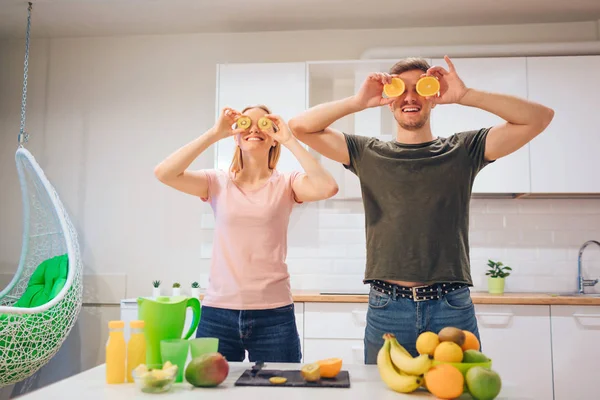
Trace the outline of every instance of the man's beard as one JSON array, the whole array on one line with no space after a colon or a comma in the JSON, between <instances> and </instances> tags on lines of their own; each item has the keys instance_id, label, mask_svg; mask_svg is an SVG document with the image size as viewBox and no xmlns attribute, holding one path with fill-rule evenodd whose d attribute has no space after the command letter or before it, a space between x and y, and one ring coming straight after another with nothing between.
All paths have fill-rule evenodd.
<instances>
[{"instance_id":1,"label":"man's beard","mask_svg":"<svg viewBox=\"0 0 600 400\"><path fill-rule=\"evenodd\" d=\"M422 115L422 116L419 120L408 123L404 121L401 119L396 118L396 120L400 126L401 127L406 130L410 131L414 130L418 130L420 129L427 123L429 115Z\"/></svg>"}]
</instances>

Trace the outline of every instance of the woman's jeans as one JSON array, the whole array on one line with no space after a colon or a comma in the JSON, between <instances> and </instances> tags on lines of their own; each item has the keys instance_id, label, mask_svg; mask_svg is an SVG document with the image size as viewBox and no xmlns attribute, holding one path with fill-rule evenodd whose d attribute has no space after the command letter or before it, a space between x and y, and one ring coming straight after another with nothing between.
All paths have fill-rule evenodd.
<instances>
[{"instance_id":1,"label":"woman's jeans","mask_svg":"<svg viewBox=\"0 0 600 400\"><path fill-rule=\"evenodd\" d=\"M274 309L258 310L234 310L203 306L200 322L197 330L196 337L214 337L219 339L218 351L229 361L244 361L246 350L250 361L299 363L301 359L300 341L294 313L294 303Z\"/></svg>"},{"instance_id":2,"label":"woman's jeans","mask_svg":"<svg viewBox=\"0 0 600 400\"><path fill-rule=\"evenodd\" d=\"M369 295L369 302L364 342L365 348L365 364L376 364L377 354L384 342L383 337L384 333L393 333L401 345L414 356L418 355L415 346L418 335L425 331L432 331L437 333L444 327L454 327L472 332L481 343L473 304L468 286L448 293L439 299L433 300L415 301L409 298L396 297L371 289Z\"/></svg>"}]
</instances>

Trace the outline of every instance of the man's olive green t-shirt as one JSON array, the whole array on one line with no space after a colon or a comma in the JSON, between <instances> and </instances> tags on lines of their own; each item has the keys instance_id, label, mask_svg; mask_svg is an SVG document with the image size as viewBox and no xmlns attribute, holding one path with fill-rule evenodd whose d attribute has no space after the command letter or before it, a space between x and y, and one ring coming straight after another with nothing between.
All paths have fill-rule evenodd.
<instances>
[{"instance_id":1,"label":"man's olive green t-shirt","mask_svg":"<svg viewBox=\"0 0 600 400\"><path fill-rule=\"evenodd\" d=\"M374 280L397 280L419 282L430 284L438 282L459 282L472 285L469 257L469 210L472 187L477 174L488 162L484 159L485 141L490 128L457 133L445 138L439 137L430 142L418 144L403 144L396 141L382 141L376 138L344 133L350 157L350 165L344 166L359 177L365 212L366 242L366 268L364 283Z\"/></svg>"}]
</instances>

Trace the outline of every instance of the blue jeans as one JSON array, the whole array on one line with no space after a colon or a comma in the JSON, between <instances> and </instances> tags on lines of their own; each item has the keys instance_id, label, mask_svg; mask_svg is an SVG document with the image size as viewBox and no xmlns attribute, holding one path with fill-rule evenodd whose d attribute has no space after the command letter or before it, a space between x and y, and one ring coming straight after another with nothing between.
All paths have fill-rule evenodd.
<instances>
[{"instance_id":1,"label":"blue jeans","mask_svg":"<svg viewBox=\"0 0 600 400\"><path fill-rule=\"evenodd\" d=\"M414 356L418 355L415 347L417 338L422 332L431 331L437 333L443 328L449 326L472 332L481 343L473 304L468 286L451 292L436 300L415 301L409 298L394 298L390 295L375 291L372 287L370 291L364 340L365 364L376 364L377 354L384 342L383 333L393 333L401 345Z\"/></svg>"},{"instance_id":2,"label":"blue jeans","mask_svg":"<svg viewBox=\"0 0 600 400\"><path fill-rule=\"evenodd\" d=\"M200 322L195 337L215 337L219 339L218 351L229 361L244 361L246 349L250 361L299 363L301 359L300 341L294 313L294 303L278 308L262 310L234 310L203 306Z\"/></svg>"}]
</instances>

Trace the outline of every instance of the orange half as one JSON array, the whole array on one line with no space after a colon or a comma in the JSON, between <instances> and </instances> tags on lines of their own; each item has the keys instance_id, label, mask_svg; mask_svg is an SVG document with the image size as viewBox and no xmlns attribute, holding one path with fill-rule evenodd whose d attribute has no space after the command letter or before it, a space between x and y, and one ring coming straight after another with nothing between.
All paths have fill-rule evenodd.
<instances>
[{"instance_id":1,"label":"orange half","mask_svg":"<svg viewBox=\"0 0 600 400\"><path fill-rule=\"evenodd\" d=\"M399 78L392 78L392 79L391 83L387 84L384 85L383 93L389 98L401 96L405 89L405 85L403 81Z\"/></svg>"},{"instance_id":2,"label":"orange half","mask_svg":"<svg viewBox=\"0 0 600 400\"><path fill-rule=\"evenodd\" d=\"M417 82L416 86L416 90L418 94L424 97L434 96L439 92L440 88L440 84L438 80L434 77L430 76L427 76L422 78Z\"/></svg>"},{"instance_id":3,"label":"orange half","mask_svg":"<svg viewBox=\"0 0 600 400\"><path fill-rule=\"evenodd\" d=\"M324 359L317 362L320 367L320 373L321 377L326 378L333 378L337 376L341 370L342 366L342 358L327 358L329 359Z\"/></svg>"}]
</instances>

